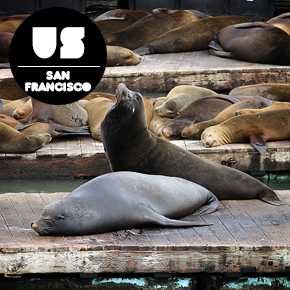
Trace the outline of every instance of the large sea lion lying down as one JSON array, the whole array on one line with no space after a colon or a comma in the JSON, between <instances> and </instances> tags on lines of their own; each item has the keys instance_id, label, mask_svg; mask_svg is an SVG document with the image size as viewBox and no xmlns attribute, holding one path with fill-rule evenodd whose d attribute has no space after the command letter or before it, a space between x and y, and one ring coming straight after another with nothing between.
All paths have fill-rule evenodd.
<instances>
[{"instance_id":1,"label":"large sea lion lying down","mask_svg":"<svg viewBox=\"0 0 290 290\"><path fill-rule=\"evenodd\" d=\"M259 198L262 200L275 205L284 204L274 191L258 180L240 171L205 160L173 144L154 135L147 127L144 102L141 94L136 92L131 91L123 84L120 83L116 91L117 102L107 114L101 125L101 134L107 158L113 171L132 171L150 174L154 174L180 177L197 183L208 189L216 195L218 199L248 199Z\"/></svg>"},{"instance_id":2,"label":"large sea lion lying down","mask_svg":"<svg viewBox=\"0 0 290 290\"><path fill-rule=\"evenodd\" d=\"M210 191L192 182L179 178L144 174L132 172L119 172L106 174L93 179L79 187L62 200L57 201L45 207L40 218L31 225L34 230L41 235L80 235L95 234L112 231L152 225L165 227L204 226L209 224L186 221L174 220L193 213L198 214L210 213L214 211L218 208L218 200Z\"/></svg>"}]
</instances>

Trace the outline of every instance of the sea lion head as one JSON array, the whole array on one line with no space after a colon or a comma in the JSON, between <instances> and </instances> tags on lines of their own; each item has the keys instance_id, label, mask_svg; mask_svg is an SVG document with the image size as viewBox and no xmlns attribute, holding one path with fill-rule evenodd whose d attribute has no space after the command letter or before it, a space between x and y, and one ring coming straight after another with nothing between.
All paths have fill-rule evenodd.
<instances>
[{"instance_id":1,"label":"sea lion head","mask_svg":"<svg viewBox=\"0 0 290 290\"><path fill-rule=\"evenodd\" d=\"M163 117L166 117L173 118L180 114L179 113L177 110L177 105L175 100L173 99L167 99L163 104L158 107L155 108L155 112L159 115Z\"/></svg>"},{"instance_id":2,"label":"sea lion head","mask_svg":"<svg viewBox=\"0 0 290 290\"><path fill-rule=\"evenodd\" d=\"M213 147L217 146L222 145L224 144L221 139L218 131L216 130L218 129L212 128L215 126L207 128L204 132L203 132L201 136L201 140L205 147Z\"/></svg>"}]
</instances>

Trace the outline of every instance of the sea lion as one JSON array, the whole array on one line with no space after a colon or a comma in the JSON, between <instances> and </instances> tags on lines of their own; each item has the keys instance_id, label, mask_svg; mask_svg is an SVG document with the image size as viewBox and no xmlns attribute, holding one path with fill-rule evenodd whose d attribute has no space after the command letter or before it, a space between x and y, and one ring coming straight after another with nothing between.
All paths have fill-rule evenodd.
<instances>
[{"instance_id":1,"label":"sea lion","mask_svg":"<svg viewBox=\"0 0 290 290\"><path fill-rule=\"evenodd\" d=\"M32 99L33 111L29 120L29 123L43 122L46 123L54 123L72 127L84 126L88 124L88 116L87 111L83 108L76 102L64 105L54 105L43 103L37 100Z\"/></svg>"},{"instance_id":2,"label":"sea lion","mask_svg":"<svg viewBox=\"0 0 290 290\"><path fill-rule=\"evenodd\" d=\"M182 139L182 132L184 128L193 124L209 120L213 118L224 109L231 105L240 101L240 100L234 97L223 95L216 95L212 96L207 96L200 99L191 103L188 107L181 111L181 112L177 117L166 122L162 126L162 137L169 139Z\"/></svg>"},{"instance_id":3,"label":"sea lion","mask_svg":"<svg viewBox=\"0 0 290 290\"><path fill-rule=\"evenodd\" d=\"M173 118L180 114L180 112L186 108L189 104L205 96L213 95L218 94L213 91L208 89L196 86L188 85L180 85L175 87L167 94L165 102L160 106L155 108L155 112L164 117L168 117Z\"/></svg>"},{"instance_id":4,"label":"sea lion","mask_svg":"<svg viewBox=\"0 0 290 290\"><path fill-rule=\"evenodd\" d=\"M80 100L87 100L89 101L95 98L101 97L102 98L107 98L112 100L116 102L116 98L115 94L108 93L104 92L92 92L90 93Z\"/></svg>"},{"instance_id":5,"label":"sea lion","mask_svg":"<svg viewBox=\"0 0 290 290\"><path fill-rule=\"evenodd\" d=\"M245 17L241 16L217 16L203 19L189 23L178 28L173 29L163 34L151 41L138 48L132 51L140 55L152 54L161 53L167 53L184 52L204 50L208 49L208 46L211 40L215 35L219 31L223 28L230 25L240 23L246 22L249 20Z\"/></svg>"},{"instance_id":6,"label":"sea lion","mask_svg":"<svg viewBox=\"0 0 290 290\"><path fill-rule=\"evenodd\" d=\"M12 116L14 118L22 123L26 123L28 122L33 110L32 102L31 97L27 102L13 111Z\"/></svg>"},{"instance_id":7,"label":"sea lion","mask_svg":"<svg viewBox=\"0 0 290 290\"><path fill-rule=\"evenodd\" d=\"M170 120L170 118L161 116L155 111L156 107L158 107L165 101L166 97L160 97L155 100L153 108L153 116L148 128L149 128L150 131L157 135L158 135L158 133L159 129L162 125L164 123L169 120ZM159 133L160 135L161 133L161 132Z\"/></svg>"},{"instance_id":8,"label":"sea lion","mask_svg":"<svg viewBox=\"0 0 290 290\"><path fill-rule=\"evenodd\" d=\"M220 124L205 129L201 136L202 143L207 147L213 147L225 144L234 143L244 143L248 142L262 154L266 152L267 146L266 141L277 141L290 139L290 109L280 110L266 111L261 113L237 116L227 120Z\"/></svg>"},{"instance_id":9,"label":"sea lion","mask_svg":"<svg viewBox=\"0 0 290 290\"><path fill-rule=\"evenodd\" d=\"M147 43L156 38L167 31L197 20L197 18L191 13L183 10L179 10L172 12L171 10L164 8L159 8L153 10L151 15L146 16L141 19L125 29L121 31L113 33L105 34L104 39L106 44L109 45L119 46L128 48L132 50L137 48Z\"/></svg>"},{"instance_id":10,"label":"sea lion","mask_svg":"<svg viewBox=\"0 0 290 290\"><path fill-rule=\"evenodd\" d=\"M34 152L45 145L47 143L51 141L51 137L48 133L41 134L37 134L28 136L21 133L7 125L1 122L0 123L0 153L30 153Z\"/></svg>"},{"instance_id":11,"label":"sea lion","mask_svg":"<svg viewBox=\"0 0 290 290\"><path fill-rule=\"evenodd\" d=\"M229 26L219 31L209 44L209 53L216 56L230 58L249 62L270 64L283 65L290 65L290 36L286 32L275 26L261 22L255 22L251 23L246 23Z\"/></svg>"},{"instance_id":12,"label":"sea lion","mask_svg":"<svg viewBox=\"0 0 290 290\"><path fill-rule=\"evenodd\" d=\"M229 92L229 95L235 96L237 95L254 96L258 95L267 99L275 101L288 102L290 102L290 84L267 83L260 83L262 84L249 85L236 87Z\"/></svg>"},{"instance_id":13,"label":"sea lion","mask_svg":"<svg viewBox=\"0 0 290 290\"><path fill-rule=\"evenodd\" d=\"M235 115L243 115L248 114L261 113L266 111L277 110L286 109L290 109L290 102L276 102L271 105L266 107L265 107L257 109L251 108L242 109L242 108L236 111Z\"/></svg>"},{"instance_id":14,"label":"sea lion","mask_svg":"<svg viewBox=\"0 0 290 290\"><path fill-rule=\"evenodd\" d=\"M171 143L156 136L151 132L147 128L144 103L141 93L131 91L121 82L116 90L117 102L107 114L101 125L101 133L106 155L112 171L132 171L150 174L154 174L180 177L194 182L203 186L208 189L220 199L249 199L258 198L266 202L277 205L283 204L283 202L274 191L264 184L256 179L238 170L203 159Z\"/></svg>"},{"instance_id":15,"label":"sea lion","mask_svg":"<svg viewBox=\"0 0 290 290\"><path fill-rule=\"evenodd\" d=\"M47 133L51 135L52 139L54 139L60 137L75 135L90 135L89 129L88 126L76 127L71 127L53 123L45 123L37 122L39 123L25 124L25 125L21 123L16 125L14 129L28 136L30 135L34 135L43 133ZM7 124L7 119L6 119L2 121ZM0 116L0 122L1 120L1 114Z\"/></svg>"},{"instance_id":16,"label":"sea lion","mask_svg":"<svg viewBox=\"0 0 290 290\"><path fill-rule=\"evenodd\" d=\"M10 45L14 34L10 33L6 33L0 32L0 63L8 63L9 61L9 55Z\"/></svg>"},{"instance_id":17,"label":"sea lion","mask_svg":"<svg viewBox=\"0 0 290 290\"><path fill-rule=\"evenodd\" d=\"M0 32L5 32L12 33L14 34L19 26L21 25L23 21L27 19L30 15L26 14L28 15L15 15L6 17L1 19L0 22Z\"/></svg>"},{"instance_id":18,"label":"sea lion","mask_svg":"<svg viewBox=\"0 0 290 290\"><path fill-rule=\"evenodd\" d=\"M146 97L143 96L143 100L145 105L146 113L147 126L148 128L153 117L153 111L155 99Z\"/></svg>"},{"instance_id":19,"label":"sea lion","mask_svg":"<svg viewBox=\"0 0 290 290\"><path fill-rule=\"evenodd\" d=\"M208 190L192 182L179 178L154 175L149 175L133 172L117 172L106 174L95 178L82 185L73 191L65 198L52 203L46 206L38 220L34 221L30 226L40 235L83 235L96 234L113 231L148 226L176 227L205 226L209 224L190 221L174 220L190 214L201 214L214 212L218 207L218 201L214 195Z\"/></svg>"},{"instance_id":20,"label":"sea lion","mask_svg":"<svg viewBox=\"0 0 290 290\"><path fill-rule=\"evenodd\" d=\"M191 139L196 140L200 140L202 132L207 128L221 123L230 118L234 117L237 111L246 108L263 108L269 106L274 102L272 101L259 96L255 96L255 97L248 100L241 101L237 103L233 104L229 106L223 110L214 118L213 119L193 124L183 129L182 133L182 137Z\"/></svg>"},{"instance_id":21,"label":"sea lion","mask_svg":"<svg viewBox=\"0 0 290 290\"><path fill-rule=\"evenodd\" d=\"M2 111L1 113L6 115L12 117L13 112L25 104L30 98L31 97L26 97L17 100L11 101L7 101L6 102L4 98L3 100L4 102L3 106Z\"/></svg>"},{"instance_id":22,"label":"sea lion","mask_svg":"<svg viewBox=\"0 0 290 290\"><path fill-rule=\"evenodd\" d=\"M137 21L146 16L150 14L146 11L138 10L118 9L115 9L106 12L96 18L93 22L96 24L100 31L103 35L109 33L120 31L128 27Z\"/></svg>"},{"instance_id":23,"label":"sea lion","mask_svg":"<svg viewBox=\"0 0 290 290\"><path fill-rule=\"evenodd\" d=\"M284 13L276 17L272 18L265 23L273 25L283 30L289 34L290 36L290 13L288 12L289 13Z\"/></svg>"},{"instance_id":24,"label":"sea lion","mask_svg":"<svg viewBox=\"0 0 290 290\"><path fill-rule=\"evenodd\" d=\"M18 125L23 124L10 116L8 116L4 114L0 114L0 122L1 122L13 128Z\"/></svg>"},{"instance_id":25,"label":"sea lion","mask_svg":"<svg viewBox=\"0 0 290 290\"><path fill-rule=\"evenodd\" d=\"M96 98L89 101L89 102L86 107L86 109L88 113L88 122L91 135L94 139L101 141L101 130L100 125L102 121L107 113L115 103L115 102L109 99L105 98Z\"/></svg>"},{"instance_id":26,"label":"sea lion","mask_svg":"<svg viewBox=\"0 0 290 290\"><path fill-rule=\"evenodd\" d=\"M14 78L7 78L0 80L0 98L1 98L9 100L16 100L24 98L28 96L28 94L24 92L25 91L21 89L17 83Z\"/></svg>"},{"instance_id":27,"label":"sea lion","mask_svg":"<svg viewBox=\"0 0 290 290\"><path fill-rule=\"evenodd\" d=\"M107 67L116 66L127 66L136 65L140 63L142 59L140 56L135 53L134 53L129 49L123 47L117 46L112 46L108 45L106 46L107 50L107 61L106 65Z\"/></svg>"}]
</instances>

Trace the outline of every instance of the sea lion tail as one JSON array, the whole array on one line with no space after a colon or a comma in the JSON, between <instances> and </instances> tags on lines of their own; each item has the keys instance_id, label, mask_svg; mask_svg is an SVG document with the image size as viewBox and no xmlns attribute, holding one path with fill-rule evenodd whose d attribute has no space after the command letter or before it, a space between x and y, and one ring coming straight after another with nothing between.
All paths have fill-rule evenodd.
<instances>
[{"instance_id":1,"label":"sea lion tail","mask_svg":"<svg viewBox=\"0 0 290 290\"><path fill-rule=\"evenodd\" d=\"M145 213L144 212L144 217L143 221L144 225L156 225L164 227L194 227L209 226L213 224L209 223L205 223L188 221L170 219L154 211L149 208L148 207Z\"/></svg>"}]
</instances>

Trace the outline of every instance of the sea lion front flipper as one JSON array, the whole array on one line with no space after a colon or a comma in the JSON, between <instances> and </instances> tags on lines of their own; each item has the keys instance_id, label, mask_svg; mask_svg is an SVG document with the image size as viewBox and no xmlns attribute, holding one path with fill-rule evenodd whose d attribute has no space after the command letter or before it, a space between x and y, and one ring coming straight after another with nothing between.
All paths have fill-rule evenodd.
<instances>
[{"instance_id":1,"label":"sea lion front flipper","mask_svg":"<svg viewBox=\"0 0 290 290\"><path fill-rule=\"evenodd\" d=\"M251 135L250 137L249 135L251 145L262 155L264 155L268 146L266 143L267 139L266 136L262 135Z\"/></svg>"},{"instance_id":2,"label":"sea lion front flipper","mask_svg":"<svg viewBox=\"0 0 290 290\"><path fill-rule=\"evenodd\" d=\"M268 26L270 25L262 22L249 22L247 23L242 23L234 25L235 28L242 29L261 28L270 27Z\"/></svg>"},{"instance_id":3,"label":"sea lion front flipper","mask_svg":"<svg viewBox=\"0 0 290 290\"><path fill-rule=\"evenodd\" d=\"M176 220L170 219L156 212L149 208L143 208L144 212L143 224L146 225L156 225L164 227L190 227L195 226L193 227L205 226L209 226L213 224L205 223L201 223L188 221Z\"/></svg>"},{"instance_id":4,"label":"sea lion front flipper","mask_svg":"<svg viewBox=\"0 0 290 290\"><path fill-rule=\"evenodd\" d=\"M214 212L219 209L219 202L215 195L213 193L212 196L205 205L202 206L191 215L200 215L209 214Z\"/></svg>"},{"instance_id":5,"label":"sea lion front flipper","mask_svg":"<svg viewBox=\"0 0 290 290\"><path fill-rule=\"evenodd\" d=\"M231 53L231 52L216 50L212 48L209 48L209 53L212 55L221 57L232 58Z\"/></svg>"}]
</instances>

